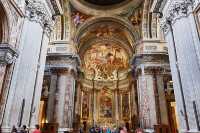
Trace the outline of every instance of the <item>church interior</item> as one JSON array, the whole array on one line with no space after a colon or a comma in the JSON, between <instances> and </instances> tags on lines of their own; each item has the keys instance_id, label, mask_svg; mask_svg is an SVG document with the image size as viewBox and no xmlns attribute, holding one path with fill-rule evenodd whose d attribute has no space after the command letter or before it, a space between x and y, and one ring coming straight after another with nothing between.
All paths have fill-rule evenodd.
<instances>
[{"instance_id":1,"label":"church interior","mask_svg":"<svg viewBox=\"0 0 200 133\"><path fill-rule=\"evenodd\" d=\"M123 127L127 130L122 133L168 133L200 133L200 127L200 15L200 0L0 0L0 133L13 133L13 127L21 129L25 124L30 132L34 131L35 125L39 125L41 133L100 133L96 131L92 132L92 129L102 129L101 133L117 133L118 129Z\"/></svg>"}]
</instances>

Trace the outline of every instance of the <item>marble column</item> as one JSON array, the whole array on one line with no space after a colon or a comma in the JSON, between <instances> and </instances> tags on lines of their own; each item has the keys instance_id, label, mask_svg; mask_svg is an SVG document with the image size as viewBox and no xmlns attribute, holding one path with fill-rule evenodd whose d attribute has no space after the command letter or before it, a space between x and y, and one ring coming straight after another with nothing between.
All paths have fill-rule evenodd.
<instances>
[{"instance_id":1,"label":"marble column","mask_svg":"<svg viewBox=\"0 0 200 133\"><path fill-rule=\"evenodd\" d=\"M72 70L67 70L69 71L60 72L58 75L58 80L57 85L58 83L57 97L57 102L58 100L56 107L56 121L58 122L59 126L59 131L57 132L62 132L72 130L73 126L73 118L74 112L73 114L74 108L74 103L75 85L75 79L74 74L70 71Z\"/></svg>"},{"instance_id":2,"label":"marble column","mask_svg":"<svg viewBox=\"0 0 200 133\"><path fill-rule=\"evenodd\" d=\"M131 116L132 124L133 128L137 127L138 123L137 124L138 110L136 97L137 95L137 90L136 89L138 88L135 88L134 82L136 82L135 80L131 85L131 93L130 91L131 95L131 100L130 98L131 102L130 101L131 105L131 109L130 107L131 111Z\"/></svg>"},{"instance_id":3,"label":"marble column","mask_svg":"<svg viewBox=\"0 0 200 133\"><path fill-rule=\"evenodd\" d=\"M139 105L140 113L139 115L141 127L145 128L146 129L148 128L153 129L153 125L157 124L156 109L155 100L155 96L153 90L153 76L151 75L141 75L139 76L138 77L138 89Z\"/></svg>"},{"instance_id":4,"label":"marble column","mask_svg":"<svg viewBox=\"0 0 200 133\"><path fill-rule=\"evenodd\" d=\"M114 91L115 105L115 117L117 126L119 126L119 105L118 101L119 103L118 96L118 90L117 89L115 90Z\"/></svg>"},{"instance_id":5,"label":"marble column","mask_svg":"<svg viewBox=\"0 0 200 133\"><path fill-rule=\"evenodd\" d=\"M57 73L55 72L53 72L51 76L50 83L50 87L48 97L47 113L47 119L49 123L53 123L55 122L54 115L55 114L57 113L54 111L55 105L56 94L57 84Z\"/></svg>"},{"instance_id":6,"label":"marble column","mask_svg":"<svg viewBox=\"0 0 200 133\"><path fill-rule=\"evenodd\" d=\"M149 132L153 132L154 130L154 125L169 125L168 121L167 106L165 99L164 88L163 80L163 76L170 73L169 63L165 42L156 40L144 40L137 44L136 49L137 54L134 56L133 61L133 69L135 72L135 77L137 80L138 105L139 111L139 116L140 126L145 129L148 129L145 131Z\"/></svg>"},{"instance_id":7,"label":"marble column","mask_svg":"<svg viewBox=\"0 0 200 133\"><path fill-rule=\"evenodd\" d=\"M58 123L59 127L58 128L58 132L62 133L63 132L73 130L74 115L75 107L75 86L77 78L77 68L79 64L79 57L75 54L77 53L69 53L67 54L63 53L61 54L52 54L47 57L47 61L46 66L49 69L57 72L57 86L55 92L54 121L54 122ZM66 44L66 46L72 47L71 46L71 45Z\"/></svg>"},{"instance_id":8,"label":"marble column","mask_svg":"<svg viewBox=\"0 0 200 133\"><path fill-rule=\"evenodd\" d=\"M167 113L168 115L167 108L167 104L164 87L164 78L165 74L164 76L161 72L160 74L155 75L158 77L156 77L157 79L157 86L159 97L158 97L160 108L161 124L165 125L169 125L168 117Z\"/></svg>"},{"instance_id":9,"label":"marble column","mask_svg":"<svg viewBox=\"0 0 200 133\"><path fill-rule=\"evenodd\" d=\"M79 115L80 118L81 112L81 105L80 107L81 103L81 96L82 98L81 89L81 85L79 82L77 86L76 97L75 110L76 115Z\"/></svg>"},{"instance_id":10,"label":"marble column","mask_svg":"<svg viewBox=\"0 0 200 133\"><path fill-rule=\"evenodd\" d=\"M154 127L154 125L167 125L169 124L168 120L167 105L165 97L163 80L163 76L162 73L159 73L159 70L156 70L156 75L155 73L151 71L149 72L145 70L145 72L138 75L138 96L140 115L139 113L141 127L145 128L146 129L153 129Z\"/></svg>"},{"instance_id":11,"label":"marble column","mask_svg":"<svg viewBox=\"0 0 200 133\"><path fill-rule=\"evenodd\" d=\"M94 90L94 101L93 99L94 104L93 102L94 107L92 108L94 108L93 113L94 117L93 115L94 122L94 126L96 124L98 115L97 110L98 105L97 104L97 90Z\"/></svg>"}]
</instances>

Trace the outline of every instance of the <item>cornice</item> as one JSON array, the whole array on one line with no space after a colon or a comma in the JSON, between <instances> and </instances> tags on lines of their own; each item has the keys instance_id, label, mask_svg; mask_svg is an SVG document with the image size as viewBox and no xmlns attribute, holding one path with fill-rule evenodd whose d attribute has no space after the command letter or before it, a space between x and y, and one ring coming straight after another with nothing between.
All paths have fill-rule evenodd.
<instances>
[{"instance_id":1,"label":"cornice","mask_svg":"<svg viewBox=\"0 0 200 133\"><path fill-rule=\"evenodd\" d=\"M76 74L80 65L80 61L79 56L74 54L75 55L69 54L56 54L58 55L52 54L54 55L49 55L47 56L46 67L47 70L69 70L67 69L73 70Z\"/></svg>"}]
</instances>

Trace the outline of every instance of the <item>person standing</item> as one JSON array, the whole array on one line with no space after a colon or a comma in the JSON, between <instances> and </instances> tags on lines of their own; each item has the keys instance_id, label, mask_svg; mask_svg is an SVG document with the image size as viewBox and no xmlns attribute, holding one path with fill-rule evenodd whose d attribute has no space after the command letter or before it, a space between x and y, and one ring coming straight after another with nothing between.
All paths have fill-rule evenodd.
<instances>
[{"instance_id":1,"label":"person standing","mask_svg":"<svg viewBox=\"0 0 200 133\"><path fill-rule=\"evenodd\" d=\"M135 133L144 133L142 129L141 128L137 128L139 129L136 129Z\"/></svg>"},{"instance_id":2,"label":"person standing","mask_svg":"<svg viewBox=\"0 0 200 133\"><path fill-rule=\"evenodd\" d=\"M123 129L124 133L128 133L127 130L126 126L124 126Z\"/></svg>"},{"instance_id":3,"label":"person standing","mask_svg":"<svg viewBox=\"0 0 200 133\"><path fill-rule=\"evenodd\" d=\"M111 131L109 127L106 129L106 133L111 133Z\"/></svg>"},{"instance_id":4,"label":"person standing","mask_svg":"<svg viewBox=\"0 0 200 133\"><path fill-rule=\"evenodd\" d=\"M34 129L33 133L41 133L41 131L39 129L39 125L37 123L35 126L35 131Z\"/></svg>"},{"instance_id":5,"label":"person standing","mask_svg":"<svg viewBox=\"0 0 200 133\"><path fill-rule=\"evenodd\" d=\"M21 129L20 128L20 133L29 133L28 129L27 129L26 125L23 125Z\"/></svg>"},{"instance_id":6,"label":"person standing","mask_svg":"<svg viewBox=\"0 0 200 133\"><path fill-rule=\"evenodd\" d=\"M15 124L12 128L11 133L17 133L17 127L16 129Z\"/></svg>"},{"instance_id":7,"label":"person standing","mask_svg":"<svg viewBox=\"0 0 200 133\"><path fill-rule=\"evenodd\" d=\"M95 133L95 128L93 127L89 129L89 133Z\"/></svg>"},{"instance_id":8,"label":"person standing","mask_svg":"<svg viewBox=\"0 0 200 133\"><path fill-rule=\"evenodd\" d=\"M79 133L83 133L83 128L81 127L80 126Z\"/></svg>"}]
</instances>

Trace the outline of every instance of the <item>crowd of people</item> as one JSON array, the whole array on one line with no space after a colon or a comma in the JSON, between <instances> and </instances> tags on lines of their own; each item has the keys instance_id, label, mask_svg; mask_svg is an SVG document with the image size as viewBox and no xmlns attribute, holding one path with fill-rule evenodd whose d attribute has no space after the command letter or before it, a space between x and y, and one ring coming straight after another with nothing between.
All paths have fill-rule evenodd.
<instances>
[{"instance_id":1,"label":"crowd of people","mask_svg":"<svg viewBox=\"0 0 200 133\"><path fill-rule=\"evenodd\" d=\"M89 133L126 133L130 133L125 126L123 127L118 127L120 128L114 127L113 128L107 127L101 127L95 126L89 129ZM142 129L138 129L134 131L131 131L131 132L136 133L143 133L143 130ZM82 127L81 129L80 127L80 133L88 133L87 131L83 131Z\"/></svg>"},{"instance_id":2,"label":"crowd of people","mask_svg":"<svg viewBox=\"0 0 200 133\"><path fill-rule=\"evenodd\" d=\"M123 127L118 127L120 128L114 127L113 128L107 127L99 127L95 125L96 126L92 127L87 131L84 131L81 127L80 129L80 133L133 133L131 132L136 133L144 133L142 129L138 129L134 131L128 131L126 127L125 126ZM24 125L21 127L16 128L14 125L12 128L11 133L42 133L39 128L39 125L35 125L35 129L32 131L29 130L26 125ZM66 133L68 133L67 131Z\"/></svg>"},{"instance_id":3,"label":"crowd of people","mask_svg":"<svg viewBox=\"0 0 200 133\"><path fill-rule=\"evenodd\" d=\"M15 124L12 128L11 133L30 133L30 132L26 125L24 125L21 127L16 128ZM39 125L35 125L35 128L32 133L41 133L40 128L39 130Z\"/></svg>"}]
</instances>

